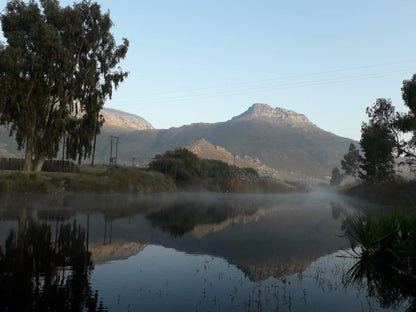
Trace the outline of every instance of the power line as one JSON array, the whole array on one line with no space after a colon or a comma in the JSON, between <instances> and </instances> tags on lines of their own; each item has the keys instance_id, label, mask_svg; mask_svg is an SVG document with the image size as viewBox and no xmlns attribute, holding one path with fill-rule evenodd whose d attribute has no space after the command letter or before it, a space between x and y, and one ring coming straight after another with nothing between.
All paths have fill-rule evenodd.
<instances>
[{"instance_id":1,"label":"power line","mask_svg":"<svg viewBox=\"0 0 416 312\"><path fill-rule=\"evenodd\" d=\"M215 86L189 89L175 90L164 92L164 94L187 93L198 91L211 90L229 88L236 86L261 83L265 82L283 80L294 79L320 75L337 73L364 69L377 68L385 67L393 65L407 64L412 63L416 63L416 59L409 59L400 61L376 64L370 65L366 65L350 67L336 69L332 70L300 74L296 75L291 75L281 76L263 79L248 81L233 83L226 84L221 86ZM161 94L158 92L154 92L150 93L144 96L151 96Z\"/></svg>"},{"instance_id":2,"label":"power line","mask_svg":"<svg viewBox=\"0 0 416 312\"><path fill-rule=\"evenodd\" d=\"M278 84L266 86L260 86L241 89L233 90L226 90L217 92L194 94L166 97L159 97L138 100L135 98L135 103L125 104L117 104L111 106L119 106L136 105L141 103L145 104L151 102L160 103L174 101L183 101L201 99L216 97L221 97L245 94L249 92L264 92L276 90L280 90L294 88L300 88L307 87L330 84L339 83L351 82L370 79L374 79L388 77L398 75L410 75L412 71L406 70L392 70L392 71L364 74L360 75L342 76L337 77L320 79L301 81L283 82Z\"/></svg>"}]
</instances>

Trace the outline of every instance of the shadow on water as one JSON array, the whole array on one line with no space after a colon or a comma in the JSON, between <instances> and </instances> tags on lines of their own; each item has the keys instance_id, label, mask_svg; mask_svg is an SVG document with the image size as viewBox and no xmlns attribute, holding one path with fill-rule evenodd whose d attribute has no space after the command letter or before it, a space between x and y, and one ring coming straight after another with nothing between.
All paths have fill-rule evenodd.
<instances>
[{"instance_id":1,"label":"shadow on water","mask_svg":"<svg viewBox=\"0 0 416 312\"><path fill-rule=\"evenodd\" d=\"M28 217L24 214L19 216L17 231L11 229L5 241L4 248L0 247L0 291L1 295L0 306L0 311L106 311L102 303L98 301L98 292L93 292L89 281L93 267L87 247L87 241L86 232L74 221L70 223L61 222L67 218L67 214L53 214L48 216L43 212L44 217L50 220L56 219L55 235L52 233L51 226Z\"/></svg>"}]
</instances>

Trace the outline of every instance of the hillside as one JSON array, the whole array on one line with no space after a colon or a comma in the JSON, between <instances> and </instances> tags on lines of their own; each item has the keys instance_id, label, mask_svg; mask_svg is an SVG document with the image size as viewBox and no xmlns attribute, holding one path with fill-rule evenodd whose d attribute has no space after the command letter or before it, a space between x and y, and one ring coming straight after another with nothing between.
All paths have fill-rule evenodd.
<instances>
[{"instance_id":1,"label":"hillside","mask_svg":"<svg viewBox=\"0 0 416 312\"><path fill-rule=\"evenodd\" d=\"M104 108L101 112L105 120L105 122L102 130L105 131L126 132L127 131L143 130L154 129L150 123L144 119L136 115L131 114L118 110L110 108Z\"/></svg>"},{"instance_id":2,"label":"hillside","mask_svg":"<svg viewBox=\"0 0 416 312\"><path fill-rule=\"evenodd\" d=\"M209 159L220 160L228 164L236 166L242 168L253 168L258 172L260 176L266 176L276 178L281 178L284 173L282 173L261 163L259 159L250 157L246 155L242 157L234 155L221 146L214 145L204 139L200 139L183 147L194 153L200 158Z\"/></svg>"},{"instance_id":3,"label":"hillside","mask_svg":"<svg viewBox=\"0 0 416 312\"><path fill-rule=\"evenodd\" d=\"M150 124L140 117L118 111L107 109L103 112L106 122L97 138L96 163L107 163L110 155L110 135L118 135L118 164L131 164L134 156L136 163L148 161L156 155L175 148L185 146L202 138L216 146L221 146L238 159L250 158L285 175L284 179L309 181L315 183L321 181L329 181L329 176L333 167L339 165L339 161L346 152L351 141L350 139L341 137L321 129L309 121L307 117L292 111L281 108L273 108L266 104L253 104L248 110L228 121L215 123L197 123L175 128L158 130L153 128ZM5 147L0 147L14 153L9 144Z\"/></svg>"},{"instance_id":4,"label":"hillside","mask_svg":"<svg viewBox=\"0 0 416 312\"><path fill-rule=\"evenodd\" d=\"M21 157L23 154L23 152L17 150L17 145L14 139L14 137L10 137L9 134L9 129L3 126L0 126L0 157L12 158L13 157Z\"/></svg>"},{"instance_id":5,"label":"hillside","mask_svg":"<svg viewBox=\"0 0 416 312\"><path fill-rule=\"evenodd\" d=\"M101 113L105 121L101 131L102 134L98 140L104 145L105 145L103 138L106 138L110 135L116 135L120 133L133 131L154 129L150 123L144 119L136 115L127 113L122 111L110 108L104 108ZM9 137L9 131L5 126L0 126L0 157L21 157L24 153L21 151L17 151L17 147L13 137Z\"/></svg>"},{"instance_id":6,"label":"hillside","mask_svg":"<svg viewBox=\"0 0 416 312\"><path fill-rule=\"evenodd\" d=\"M279 171L287 173L286 179L293 180L304 180L312 182L328 181L332 168L339 165L339 161L346 152L351 141L350 139L344 138L323 130L312 123L303 115L280 108L273 108L265 104L254 104L246 112L225 122L213 123L197 123L176 128L161 130L152 130L136 131L119 134L119 160L129 163L134 156L137 161L145 161L151 158L156 154L182 146L188 145L197 140L202 138L215 145L222 146L230 152L242 158L246 155L261 162L267 166ZM100 153L103 161L108 160L109 150L109 138L101 136Z\"/></svg>"}]
</instances>

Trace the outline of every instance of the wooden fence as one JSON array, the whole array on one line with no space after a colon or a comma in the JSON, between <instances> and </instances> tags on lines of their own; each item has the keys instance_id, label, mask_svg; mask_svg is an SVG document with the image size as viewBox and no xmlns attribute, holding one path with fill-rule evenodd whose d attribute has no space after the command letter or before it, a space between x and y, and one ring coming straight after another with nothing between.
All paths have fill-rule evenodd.
<instances>
[{"instance_id":1,"label":"wooden fence","mask_svg":"<svg viewBox=\"0 0 416 312\"><path fill-rule=\"evenodd\" d=\"M55 160L46 160L43 165L42 171L55 172L79 172L79 168L71 161ZM24 164L24 158L0 158L0 170L23 170Z\"/></svg>"}]
</instances>

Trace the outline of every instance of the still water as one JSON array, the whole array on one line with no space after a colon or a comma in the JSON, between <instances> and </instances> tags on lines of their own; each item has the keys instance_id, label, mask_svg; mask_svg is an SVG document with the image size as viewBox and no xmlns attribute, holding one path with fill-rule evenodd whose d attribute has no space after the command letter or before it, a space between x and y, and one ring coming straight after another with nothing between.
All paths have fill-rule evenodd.
<instances>
[{"instance_id":1,"label":"still water","mask_svg":"<svg viewBox=\"0 0 416 312\"><path fill-rule=\"evenodd\" d=\"M374 290L365 288L365 281L359 285L351 283L348 272L355 262L349 242L344 236L345 219L369 207L363 203L324 192L314 192L309 194L283 195L183 194L164 194L148 196L119 195L41 196L35 197L3 198L0 207L0 297L0 311L43 311L47 310L76 311L403 311L408 302L388 302Z\"/></svg>"}]
</instances>

